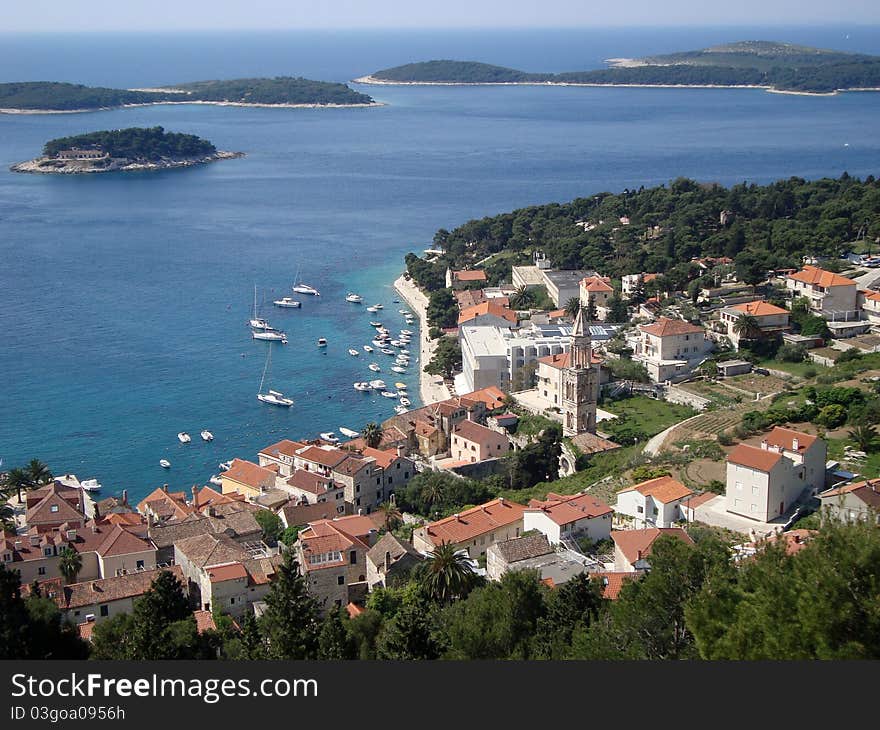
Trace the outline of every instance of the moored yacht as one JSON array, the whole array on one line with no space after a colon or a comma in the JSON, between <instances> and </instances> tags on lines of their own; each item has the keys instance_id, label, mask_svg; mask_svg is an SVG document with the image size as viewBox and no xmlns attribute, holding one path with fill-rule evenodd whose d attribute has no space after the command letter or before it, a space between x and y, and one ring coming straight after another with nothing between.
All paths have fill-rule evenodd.
<instances>
[{"instance_id":1,"label":"moored yacht","mask_svg":"<svg viewBox=\"0 0 880 730\"><path fill-rule=\"evenodd\" d=\"M377 321L370 321L370 325L374 327L381 327L382 325L382 323Z\"/></svg>"},{"instance_id":2,"label":"moored yacht","mask_svg":"<svg viewBox=\"0 0 880 730\"><path fill-rule=\"evenodd\" d=\"M286 308L301 308L301 302L290 297L283 297L280 299L272 301L274 305L279 307Z\"/></svg>"},{"instance_id":3,"label":"moored yacht","mask_svg":"<svg viewBox=\"0 0 880 730\"><path fill-rule=\"evenodd\" d=\"M368 353L371 352L373 352L373 347L372 347L368 345L364 345L363 348L364 351Z\"/></svg>"},{"instance_id":4,"label":"moored yacht","mask_svg":"<svg viewBox=\"0 0 880 730\"><path fill-rule=\"evenodd\" d=\"M318 347L326 347L327 345L327 340L323 337L318 339L317 344Z\"/></svg>"},{"instance_id":5,"label":"moored yacht","mask_svg":"<svg viewBox=\"0 0 880 730\"><path fill-rule=\"evenodd\" d=\"M348 353L352 356L359 356L359 351L355 349L351 348L349 348Z\"/></svg>"},{"instance_id":6,"label":"moored yacht","mask_svg":"<svg viewBox=\"0 0 880 730\"><path fill-rule=\"evenodd\" d=\"M269 324L268 320L261 318L251 318L249 321L249 325L252 329L259 330L270 331L275 329Z\"/></svg>"},{"instance_id":7,"label":"moored yacht","mask_svg":"<svg viewBox=\"0 0 880 730\"><path fill-rule=\"evenodd\" d=\"M287 344L287 335L283 332L275 330L252 330L252 338L254 339L266 341L278 341L283 344Z\"/></svg>"},{"instance_id":8,"label":"moored yacht","mask_svg":"<svg viewBox=\"0 0 880 730\"><path fill-rule=\"evenodd\" d=\"M387 391L383 390L380 394L384 397L388 398L392 398L396 399L398 395L394 392Z\"/></svg>"},{"instance_id":9,"label":"moored yacht","mask_svg":"<svg viewBox=\"0 0 880 730\"><path fill-rule=\"evenodd\" d=\"M339 439L335 436L334 432L330 431L331 432L323 432L320 434L320 438L331 443L338 443Z\"/></svg>"},{"instance_id":10,"label":"moored yacht","mask_svg":"<svg viewBox=\"0 0 880 730\"><path fill-rule=\"evenodd\" d=\"M370 363L368 366L371 371L376 372L380 372L381 370L380 366L376 363Z\"/></svg>"},{"instance_id":11,"label":"moored yacht","mask_svg":"<svg viewBox=\"0 0 880 730\"><path fill-rule=\"evenodd\" d=\"M379 390L383 390L387 387L384 381L380 379L376 379L369 382L370 386L374 389Z\"/></svg>"},{"instance_id":12,"label":"moored yacht","mask_svg":"<svg viewBox=\"0 0 880 730\"><path fill-rule=\"evenodd\" d=\"M160 459L159 463L161 467L166 468L170 468L171 464L168 460L164 459Z\"/></svg>"},{"instance_id":13,"label":"moored yacht","mask_svg":"<svg viewBox=\"0 0 880 730\"><path fill-rule=\"evenodd\" d=\"M285 407L291 407L294 403L293 399L284 396L283 393L269 389L267 393L258 393L257 396L258 400L265 403Z\"/></svg>"},{"instance_id":14,"label":"moored yacht","mask_svg":"<svg viewBox=\"0 0 880 730\"><path fill-rule=\"evenodd\" d=\"M352 385L356 390L364 392L372 390L369 382L363 381L365 382L357 382Z\"/></svg>"},{"instance_id":15,"label":"moored yacht","mask_svg":"<svg viewBox=\"0 0 880 730\"><path fill-rule=\"evenodd\" d=\"M94 479L82 480L80 483L82 490L99 492L102 487L98 480L93 478Z\"/></svg>"},{"instance_id":16,"label":"moored yacht","mask_svg":"<svg viewBox=\"0 0 880 730\"><path fill-rule=\"evenodd\" d=\"M406 368L396 365L391 367L391 370L398 373L407 373Z\"/></svg>"},{"instance_id":17,"label":"moored yacht","mask_svg":"<svg viewBox=\"0 0 880 730\"><path fill-rule=\"evenodd\" d=\"M360 295L349 291L345 298L346 301L352 303L362 303L363 299Z\"/></svg>"},{"instance_id":18,"label":"moored yacht","mask_svg":"<svg viewBox=\"0 0 880 730\"><path fill-rule=\"evenodd\" d=\"M370 306L366 308L366 311L373 313L377 312L378 310L374 307L376 306Z\"/></svg>"}]
</instances>

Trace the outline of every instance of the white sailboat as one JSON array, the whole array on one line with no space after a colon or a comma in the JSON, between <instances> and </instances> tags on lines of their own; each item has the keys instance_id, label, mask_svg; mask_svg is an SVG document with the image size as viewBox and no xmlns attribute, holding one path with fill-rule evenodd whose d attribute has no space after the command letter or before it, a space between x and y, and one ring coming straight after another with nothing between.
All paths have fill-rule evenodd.
<instances>
[{"instance_id":1,"label":"white sailboat","mask_svg":"<svg viewBox=\"0 0 880 730\"><path fill-rule=\"evenodd\" d=\"M294 403L293 399L284 396L281 392L269 389L265 394L263 388L270 362L271 354L271 347L267 351L267 358L257 397L261 402L284 407L291 407Z\"/></svg>"},{"instance_id":2,"label":"white sailboat","mask_svg":"<svg viewBox=\"0 0 880 730\"><path fill-rule=\"evenodd\" d=\"M283 344L287 344L288 340L287 339L286 333L274 330L252 330L252 338L254 339L268 341L279 341Z\"/></svg>"},{"instance_id":3,"label":"white sailboat","mask_svg":"<svg viewBox=\"0 0 880 730\"><path fill-rule=\"evenodd\" d=\"M269 331L274 329L266 319L258 317L257 300L257 287L255 283L254 288L254 301L252 318L249 321L249 326L255 330L260 330Z\"/></svg>"},{"instance_id":4,"label":"white sailboat","mask_svg":"<svg viewBox=\"0 0 880 730\"><path fill-rule=\"evenodd\" d=\"M315 296L320 296L320 292L313 287L303 283L299 279L299 268L292 288L292 291L299 293Z\"/></svg>"}]
</instances>

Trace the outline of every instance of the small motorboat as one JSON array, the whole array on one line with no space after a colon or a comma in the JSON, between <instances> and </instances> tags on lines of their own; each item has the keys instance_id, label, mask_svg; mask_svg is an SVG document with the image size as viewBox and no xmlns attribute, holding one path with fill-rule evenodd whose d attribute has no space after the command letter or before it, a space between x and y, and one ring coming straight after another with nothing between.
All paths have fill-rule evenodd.
<instances>
[{"instance_id":1,"label":"small motorboat","mask_svg":"<svg viewBox=\"0 0 880 730\"><path fill-rule=\"evenodd\" d=\"M409 399L405 397L401 397L400 400L400 404L403 406L407 407L412 403Z\"/></svg>"},{"instance_id":2,"label":"small motorboat","mask_svg":"<svg viewBox=\"0 0 880 730\"><path fill-rule=\"evenodd\" d=\"M371 388L378 390L383 390L387 387L384 381L380 379L376 379L369 382Z\"/></svg>"},{"instance_id":3,"label":"small motorboat","mask_svg":"<svg viewBox=\"0 0 880 730\"><path fill-rule=\"evenodd\" d=\"M359 391L366 392L371 390L371 387L369 383L364 381L365 382L357 382L353 384L354 388Z\"/></svg>"},{"instance_id":4,"label":"small motorboat","mask_svg":"<svg viewBox=\"0 0 880 730\"><path fill-rule=\"evenodd\" d=\"M406 390L408 386L407 385L406 383L401 382L397 382L393 385L399 390Z\"/></svg>"},{"instance_id":5,"label":"small motorboat","mask_svg":"<svg viewBox=\"0 0 880 730\"><path fill-rule=\"evenodd\" d=\"M370 363L368 366L371 371L376 372L380 372L381 370L380 366L376 363Z\"/></svg>"},{"instance_id":6,"label":"small motorboat","mask_svg":"<svg viewBox=\"0 0 880 730\"><path fill-rule=\"evenodd\" d=\"M391 355L392 356L396 354L394 351L389 348L381 348L381 352L387 355Z\"/></svg>"},{"instance_id":7,"label":"small motorboat","mask_svg":"<svg viewBox=\"0 0 880 730\"><path fill-rule=\"evenodd\" d=\"M369 324L374 327L382 327L382 323L377 321L370 321L370 323Z\"/></svg>"},{"instance_id":8,"label":"small motorboat","mask_svg":"<svg viewBox=\"0 0 880 730\"><path fill-rule=\"evenodd\" d=\"M274 305L279 307L286 308L301 308L301 302L290 297L283 297L280 299L272 301Z\"/></svg>"},{"instance_id":9,"label":"small motorboat","mask_svg":"<svg viewBox=\"0 0 880 730\"><path fill-rule=\"evenodd\" d=\"M207 442L211 442L214 438L213 434L209 430L205 429L206 430L202 430L200 434L202 439Z\"/></svg>"},{"instance_id":10,"label":"small motorboat","mask_svg":"<svg viewBox=\"0 0 880 730\"><path fill-rule=\"evenodd\" d=\"M227 471L231 469L232 463L231 459L230 461L222 462L218 464L218 468L222 471Z\"/></svg>"},{"instance_id":11,"label":"small motorboat","mask_svg":"<svg viewBox=\"0 0 880 730\"><path fill-rule=\"evenodd\" d=\"M181 432L177 434L177 437L181 443L187 443L191 442L191 436L186 432Z\"/></svg>"},{"instance_id":12,"label":"small motorboat","mask_svg":"<svg viewBox=\"0 0 880 730\"><path fill-rule=\"evenodd\" d=\"M398 365L395 365L390 368L394 372L405 374L407 372L405 368Z\"/></svg>"},{"instance_id":13,"label":"small motorboat","mask_svg":"<svg viewBox=\"0 0 880 730\"><path fill-rule=\"evenodd\" d=\"M408 409L404 406L399 404L394 407L394 411L399 415L402 415L406 413Z\"/></svg>"},{"instance_id":14,"label":"small motorboat","mask_svg":"<svg viewBox=\"0 0 880 730\"><path fill-rule=\"evenodd\" d=\"M320 434L320 438L331 443L338 443L339 439L335 436L334 432L330 431L331 432L324 432Z\"/></svg>"},{"instance_id":15,"label":"small motorboat","mask_svg":"<svg viewBox=\"0 0 880 730\"><path fill-rule=\"evenodd\" d=\"M381 310L385 308L384 307L382 304L378 303L374 305L373 305L377 310Z\"/></svg>"},{"instance_id":16,"label":"small motorboat","mask_svg":"<svg viewBox=\"0 0 880 730\"><path fill-rule=\"evenodd\" d=\"M395 347L400 347L402 343L398 340L392 339L390 342L391 345Z\"/></svg>"},{"instance_id":17,"label":"small motorboat","mask_svg":"<svg viewBox=\"0 0 880 730\"><path fill-rule=\"evenodd\" d=\"M318 339L317 344L318 347L326 347L327 345L327 340L323 337Z\"/></svg>"},{"instance_id":18,"label":"small motorboat","mask_svg":"<svg viewBox=\"0 0 880 730\"><path fill-rule=\"evenodd\" d=\"M344 427L339 427L339 431L344 435L350 438L356 438L360 435L357 431Z\"/></svg>"},{"instance_id":19,"label":"small motorboat","mask_svg":"<svg viewBox=\"0 0 880 730\"><path fill-rule=\"evenodd\" d=\"M210 483L215 485L216 486L222 486L222 479L218 476L220 475L212 475L209 480Z\"/></svg>"},{"instance_id":20,"label":"small motorboat","mask_svg":"<svg viewBox=\"0 0 880 730\"><path fill-rule=\"evenodd\" d=\"M408 349L402 348L399 350L400 354L406 355L410 354Z\"/></svg>"},{"instance_id":21,"label":"small motorboat","mask_svg":"<svg viewBox=\"0 0 880 730\"><path fill-rule=\"evenodd\" d=\"M404 329L400 330L400 332L401 335L411 336L413 333L412 331Z\"/></svg>"},{"instance_id":22,"label":"small motorboat","mask_svg":"<svg viewBox=\"0 0 880 730\"><path fill-rule=\"evenodd\" d=\"M384 390L379 393L384 397L388 398L392 398L396 399L397 397L397 393Z\"/></svg>"},{"instance_id":23,"label":"small motorboat","mask_svg":"<svg viewBox=\"0 0 880 730\"><path fill-rule=\"evenodd\" d=\"M366 308L366 311L373 313L374 313L377 311L378 311L375 306L371 306Z\"/></svg>"},{"instance_id":24,"label":"small motorboat","mask_svg":"<svg viewBox=\"0 0 880 730\"><path fill-rule=\"evenodd\" d=\"M170 468L171 464L168 460L162 458L159 462L160 466L164 468Z\"/></svg>"},{"instance_id":25,"label":"small motorboat","mask_svg":"<svg viewBox=\"0 0 880 730\"><path fill-rule=\"evenodd\" d=\"M399 299L396 299L396 298L392 300L392 303L399 303Z\"/></svg>"},{"instance_id":26,"label":"small motorboat","mask_svg":"<svg viewBox=\"0 0 880 730\"><path fill-rule=\"evenodd\" d=\"M98 480L93 478L93 479L84 480L80 482L81 488L86 491L95 492L99 491L102 487Z\"/></svg>"},{"instance_id":27,"label":"small motorboat","mask_svg":"<svg viewBox=\"0 0 880 730\"><path fill-rule=\"evenodd\" d=\"M404 315L408 315L412 314L408 311L410 310L401 309L400 308L399 313Z\"/></svg>"},{"instance_id":28,"label":"small motorboat","mask_svg":"<svg viewBox=\"0 0 880 730\"><path fill-rule=\"evenodd\" d=\"M373 347L372 347L368 345L364 345L363 348L364 351L368 353L373 352Z\"/></svg>"},{"instance_id":29,"label":"small motorboat","mask_svg":"<svg viewBox=\"0 0 880 730\"><path fill-rule=\"evenodd\" d=\"M395 361L395 365L405 367L409 366L410 362L408 358L404 358L398 357Z\"/></svg>"},{"instance_id":30,"label":"small motorboat","mask_svg":"<svg viewBox=\"0 0 880 730\"><path fill-rule=\"evenodd\" d=\"M361 296L355 293L349 292L345 298L346 301L352 303L362 303L363 299Z\"/></svg>"},{"instance_id":31,"label":"small motorboat","mask_svg":"<svg viewBox=\"0 0 880 730\"><path fill-rule=\"evenodd\" d=\"M356 358L360 354L358 350L351 348L349 348L348 352L351 356L355 356Z\"/></svg>"},{"instance_id":32,"label":"small motorboat","mask_svg":"<svg viewBox=\"0 0 880 730\"><path fill-rule=\"evenodd\" d=\"M375 339L371 341L373 345L378 348L382 348L384 345L384 341L377 339Z\"/></svg>"}]
</instances>

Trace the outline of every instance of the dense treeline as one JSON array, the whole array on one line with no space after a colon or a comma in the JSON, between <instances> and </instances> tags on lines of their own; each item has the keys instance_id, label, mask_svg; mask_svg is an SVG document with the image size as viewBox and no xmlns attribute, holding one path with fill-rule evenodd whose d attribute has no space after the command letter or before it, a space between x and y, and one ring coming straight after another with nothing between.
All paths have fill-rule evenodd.
<instances>
[{"instance_id":1,"label":"dense treeline","mask_svg":"<svg viewBox=\"0 0 880 730\"><path fill-rule=\"evenodd\" d=\"M765 86L781 90L827 92L843 89L880 87L880 58L875 56L828 52L782 44L749 42L725 46L727 53L709 49L644 59L642 65L557 73L533 73L484 63L449 60L436 60L408 64L375 72L374 78L398 82L447 83L541 83L677 85Z\"/></svg>"},{"instance_id":2,"label":"dense treeline","mask_svg":"<svg viewBox=\"0 0 880 730\"><path fill-rule=\"evenodd\" d=\"M296 77L277 77L194 82L178 85L176 89L186 90L187 94L159 91L139 91L86 86L77 84L50 82L20 82L0 84L0 108L42 110L91 110L135 104L159 103L165 101L222 101L267 104L368 104L374 102L370 96L354 91L345 84L317 81Z\"/></svg>"},{"instance_id":3,"label":"dense treeline","mask_svg":"<svg viewBox=\"0 0 880 730\"><path fill-rule=\"evenodd\" d=\"M486 266L491 281L509 280L511 263L528 263L530 251L541 248L553 265L562 268L595 268L612 277L640 271L663 272L686 283L692 257L730 257L736 261L738 272L761 281L768 268L800 267L804 255L838 257L860 233L869 241L880 235L880 183L871 175L863 182L844 173L840 178L810 181L794 177L767 185L741 183L730 188L679 178L668 185L613 194L605 192L563 203L534 206L467 222L451 231L440 229L433 242L447 252L430 266L408 258L408 269L417 281L431 282L448 266L461 269L497 252L507 254Z\"/></svg>"},{"instance_id":4,"label":"dense treeline","mask_svg":"<svg viewBox=\"0 0 880 730\"><path fill-rule=\"evenodd\" d=\"M119 130L102 131L54 139L46 143L43 150L45 156L55 156L59 151L72 148L98 148L109 153L111 157L133 160L157 161L161 159L181 159L202 157L215 153L216 149L212 143L194 135L169 132L165 132L161 126L150 128L130 128Z\"/></svg>"},{"instance_id":5,"label":"dense treeline","mask_svg":"<svg viewBox=\"0 0 880 730\"><path fill-rule=\"evenodd\" d=\"M244 103L275 104L368 104L374 102L370 96L353 90L344 84L310 80L300 77L276 77L274 78L252 78L229 80L205 81L182 84L175 87L189 92L190 98L206 101L228 101ZM173 97L177 100L182 100L179 94Z\"/></svg>"}]
</instances>

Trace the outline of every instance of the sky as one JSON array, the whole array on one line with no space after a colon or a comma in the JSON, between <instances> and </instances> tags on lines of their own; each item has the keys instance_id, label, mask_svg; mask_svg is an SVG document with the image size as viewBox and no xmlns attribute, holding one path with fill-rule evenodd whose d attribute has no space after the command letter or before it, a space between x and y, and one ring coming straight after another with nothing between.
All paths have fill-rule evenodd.
<instances>
[{"instance_id":1,"label":"sky","mask_svg":"<svg viewBox=\"0 0 880 730\"><path fill-rule=\"evenodd\" d=\"M739 0L732 2L713 0L634 0L618 3L601 0L449 0L252 0L0 0L3 7L0 31L15 32L210 30L341 28L348 29L388 28L595 27L624 26L741 25L880 24L880 2L876 0Z\"/></svg>"}]
</instances>

